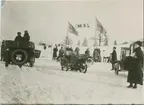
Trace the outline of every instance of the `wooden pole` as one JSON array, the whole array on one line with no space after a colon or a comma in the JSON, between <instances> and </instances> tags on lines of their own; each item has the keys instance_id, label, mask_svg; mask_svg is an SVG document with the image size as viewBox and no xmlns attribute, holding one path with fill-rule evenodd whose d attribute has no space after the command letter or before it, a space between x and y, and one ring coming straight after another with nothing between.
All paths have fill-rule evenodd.
<instances>
[{"instance_id":1,"label":"wooden pole","mask_svg":"<svg viewBox=\"0 0 144 105\"><path fill-rule=\"evenodd\" d=\"M99 46L101 46L101 34L99 34Z\"/></svg>"},{"instance_id":2,"label":"wooden pole","mask_svg":"<svg viewBox=\"0 0 144 105\"><path fill-rule=\"evenodd\" d=\"M96 30L97 26L96 28L97 24L96 21L97 23L96 18L95 16L95 27L94 32L95 36L94 34L95 37L94 42L94 47L98 46L96 45L97 41L97 37L96 39L97 35Z\"/></svg>"}]
</instances>

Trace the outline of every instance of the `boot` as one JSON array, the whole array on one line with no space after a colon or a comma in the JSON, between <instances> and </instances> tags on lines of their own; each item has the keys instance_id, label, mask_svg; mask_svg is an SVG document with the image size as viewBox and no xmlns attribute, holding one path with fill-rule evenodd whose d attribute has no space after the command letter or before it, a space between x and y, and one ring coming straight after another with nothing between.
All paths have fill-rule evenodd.
<instances>
[{"instance_id":1,"label":"boot","mask_svg":"<svg viewBox=\"0 0 144 105\"><path fill-rule=\"evenodd\" d=\"M132 88L133 86L133 84L131 82L129 86L126 87L128 88Z\"/></svg>"},{"instance_id":2,"label":"boot","mask_svg":"<svg viewBox=\"0 0 144 105\"><path fill-rule=\"evenodd\" d=\"M135 82L135 86L134 84L133 89L136 89L137 88L137 84Z\"/></svg>"}]
</instances>

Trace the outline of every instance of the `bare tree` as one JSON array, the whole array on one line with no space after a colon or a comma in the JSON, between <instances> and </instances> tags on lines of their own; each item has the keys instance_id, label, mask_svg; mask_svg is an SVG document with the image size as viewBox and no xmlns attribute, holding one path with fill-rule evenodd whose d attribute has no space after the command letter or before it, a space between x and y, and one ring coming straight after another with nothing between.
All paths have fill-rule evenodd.
<instances>
[{"instance_id":1,"label":"bare tree","mask_svg":"<svg viewBox=\"0 0 144 105\"><path fill-rule=\"evenodd\" d=\"M104 46L108 46L108 38L106 38L104 44Z\"/></svg>"},{"instance_id":2,"label":"bare tree","mask_svg":"<svg viewBox=\"0 0 144 105\"><path fill-rule=\"evenodd\" d=\"M80 40L78 40L77 45L80 46L81 44Z\"/></svg>"},{"instance_id":3,"label":"bare tree","mask_svg":"<svg viewBox=\"0 0 144 105\"><path fill-rule=\"evenodd\" d=\"M82 45L83 46L88 46L88 42L86 37L85 37L83 42Z\"/></svg>"}]
</instances>

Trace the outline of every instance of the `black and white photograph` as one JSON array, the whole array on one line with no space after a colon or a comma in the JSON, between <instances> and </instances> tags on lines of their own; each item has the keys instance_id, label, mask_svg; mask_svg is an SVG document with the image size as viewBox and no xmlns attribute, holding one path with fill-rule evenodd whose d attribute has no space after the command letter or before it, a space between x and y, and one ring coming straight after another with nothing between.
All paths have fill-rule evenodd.
<instances>
[{"instance_id":1,"label":"black and white photograph","mask_svg":"<svg viewBox=\"0 0 144 105\"><path fill-rule=\"evenodd\" d=\"M144 85L143 87L144 79L143 75L144 73L144 46L143 23L143 0L1 0L0 23L1 21L0 36L0 93L0 104L18 104L16 105L24 104L71 104L102 104L109 105L120 104L122 105L127 104L131 105L138 104L144 104Z\"/></svg>"}]
</instances>

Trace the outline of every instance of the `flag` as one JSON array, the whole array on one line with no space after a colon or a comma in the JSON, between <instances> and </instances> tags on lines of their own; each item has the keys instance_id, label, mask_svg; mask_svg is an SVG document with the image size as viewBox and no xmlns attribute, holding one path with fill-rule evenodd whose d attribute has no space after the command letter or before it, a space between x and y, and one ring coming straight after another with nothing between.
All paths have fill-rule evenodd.
<instances>
[{"instance_id":1,"label":"flag","mask_svg":"<svg viewBox=\"0 0 144 105\"><path fill-rule=\"evenodd\" d=\"M71 23L69 21L68 28L68 32L69 32L78 36L78 32L77 31Z\"/></svg>"},{"instance_id":2,"label":"flag","mask_svg":"<svg viewBox=\"0 0 144 105\"><path fill-rule=\"evenodd\" d=\"M106 35L107 32L106 31L103 26L96 17L97 27L97 29L96 30L100 32L102 34Z\"/></svg>"}]
</instances>

